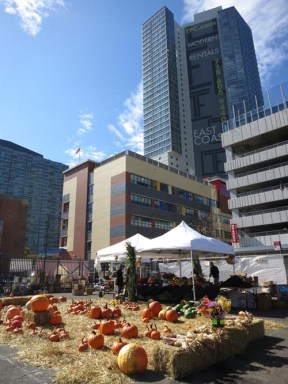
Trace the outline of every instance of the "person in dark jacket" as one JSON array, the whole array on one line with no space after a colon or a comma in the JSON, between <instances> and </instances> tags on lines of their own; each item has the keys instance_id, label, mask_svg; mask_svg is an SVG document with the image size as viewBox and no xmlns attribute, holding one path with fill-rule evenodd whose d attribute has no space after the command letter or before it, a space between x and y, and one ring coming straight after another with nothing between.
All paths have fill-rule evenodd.
<instances>
[{"instance_id":1,"label":"person in dark jacket","mask_svg":"<svg viewBox=\"0 0 288 384\"><path fill-rule=\"evenodd\" d=\"M118 287L118 294L120 294L123 288L124 284L123 273L124 266L122 263L119 267L119 268L116 273L116 279L115 283Z\"/></svg>"},{"instance_id":2,"label":"person in dark jacket","mask_svg":"<svg viewBox=\"0 0 288 384\"><path fill-rule=\"evenodd\" d=\"M219 281L219 270L217 266L212 262L210 262L210 270L209 281L212 276L215 285L218 285Z\"/></svg>"}]
</instances>

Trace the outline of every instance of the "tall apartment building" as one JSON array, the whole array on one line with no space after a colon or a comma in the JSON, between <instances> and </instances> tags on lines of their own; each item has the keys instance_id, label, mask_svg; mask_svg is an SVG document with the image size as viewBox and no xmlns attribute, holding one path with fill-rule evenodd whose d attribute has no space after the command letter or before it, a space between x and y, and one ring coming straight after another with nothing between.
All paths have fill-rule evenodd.
<instances>
[{"instance_id":1,"label":"tall apartment building","mask_svg":"<svg viewBox=\"0 0 288 384\"><path fill-rule=\"evenodd\" d=\"M230 227L231 214L228 208L228 197L222 192L221 181L215 186L153 160L129 151L125 151L100 163L86 161L64 171L64 179L62 213L62 225L60 246L66 248L71 258L84 259L89 260L94 258L98 250L126 239L138 233L149 238L153 238L166 232L184 220L197 230L208 227L207 223L210 219L212 235L223 241L231 242Z\"/></svg>"},{"instance_id":2,"label":"tall apartment building","mask_svg":"<svg viewBox=\"0 0 288 384\"><path fill-rule=\"evenodd\" d=\"M254 110L242 115L237 119L232 119L225 124L225 131L222 135L222 142L226 152L227 160L225 164L225 169L228 175L227 187L230 191L229 207L232 211L232 239L236 255L265 255L281 253L286 254L288 270L288 84L286 84L286 93L284 87L279 87L278 98L278 104L265 110L264 108Z\"/></svg>"},{"instance_id":3,"label":"tall apartment building","mask_svg":"<svg viewBox=\"0 0 288 384\"><path fill-rule=\"evenodd\" d=\"M144 155L148 157L202 178L216 175L226 177L224 170L225 152L221 144L222 122L242 113L263 105L262 93L252 34L249 27L234 7L223 9L219 7L196 14L192 23L182 26L177 24L171 11L164 7L143 24L143 100L144 122Z\"/></svg>"},{"instance_id":4,"label":"tall apartment building","mask_svg":"<svg viewBox=\"0 0 288 384\"><path fill-rule=\"evenodd\" d=\"M25 246L26 250L33 254L42 253L52 248L58 248L61 216L62 193L63 183L63 171L69 167L60 163L45 159L39 154L16 144L5 140L0 140L0 177L1 181L0 186L0 196L3 198L12 198L26 201L27 207L27 211L25 237ZM0 210L0 222L2 219L3 235L5 232L5 224L4 209ZM17 221L17 215L11 211L10 217L14 217ZM23 254L13 254L12 256L23 256ZM17 230L17 223L15 223L15 230ZM5 214L7 218L7 208Z\"/></svg>"}]
</instances>

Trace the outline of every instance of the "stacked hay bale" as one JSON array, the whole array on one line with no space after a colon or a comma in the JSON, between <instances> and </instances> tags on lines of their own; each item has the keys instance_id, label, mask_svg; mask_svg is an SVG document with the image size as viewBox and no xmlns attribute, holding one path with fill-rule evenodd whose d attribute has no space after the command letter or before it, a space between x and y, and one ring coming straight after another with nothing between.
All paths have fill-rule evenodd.
<instances>
[{"instance_id":1,"label":"stacked hay bale","mask_svg":"<svg viewBox=\"0 0 288 384\"><path fill-rule=\"evenodd\" d=\"M186 339L183 338L183 347L180 348L172 345L162 344L158 344L154 349L150 360L153 370L164 373L170 377L176 379L183 378L194 372L200 371L216 363L223 361L232 356L243 351L248 344L264 336L264 321L260 319L256 320L239 322L232 326L228 326L221 329L213 329L210 334L207 326L207 333L203 332L196 334L188 334ZM189 344L189 335L191 342Z\"/></svg>"}]
</instances>

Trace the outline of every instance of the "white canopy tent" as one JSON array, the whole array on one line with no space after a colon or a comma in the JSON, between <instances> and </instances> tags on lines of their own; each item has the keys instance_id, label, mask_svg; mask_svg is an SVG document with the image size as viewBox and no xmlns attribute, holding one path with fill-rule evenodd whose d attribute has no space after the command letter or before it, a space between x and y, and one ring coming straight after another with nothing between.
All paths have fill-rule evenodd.
<instances>
[{"instance_id":1,"label":"white canopy tent","mask_svg":"<svg viewBox=\"0 0 288 384\"><path fill-rule=\"evenodd\" d=\"M145 237L138 233L129 238L117 243L97 251L95 261L95 268L98 269L101 262L112 262L117 260L120 263L125 261L126 257L126 243L130 243L133 248L141 247L145 243L146 245L149 239ZM142 259L142 262L146 262L146 259ZM148 261L150 262L150 258Z\"/></svg>"},{"instance_id":2,"label":"white canopy tent","mask_svg":"<svg viewBox=\"0 0 288 384\"><path fill-rule=\"evenodd\" d=\"M184 258L180 255L186 255L186 259L189 252L190 256L192 269L193 272L193 256L192 254L193 250L212 253L223 254L234 254L233 248L232 246L213 238L205 236L194 230L183 221L179 225L162 235L151 240L146 241L141 244L135 246L135 251L145 257L145 253L153 254L153 258L167 258L167 254L174 258ZM194 274L192 272L194 301L195 299L195 293Z\"/></svg>"}]
</instances>

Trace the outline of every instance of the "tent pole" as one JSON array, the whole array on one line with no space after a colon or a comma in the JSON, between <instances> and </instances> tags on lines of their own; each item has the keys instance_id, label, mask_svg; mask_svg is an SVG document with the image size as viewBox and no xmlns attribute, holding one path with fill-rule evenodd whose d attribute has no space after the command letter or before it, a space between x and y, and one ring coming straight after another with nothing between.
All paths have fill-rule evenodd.
<instances>
[{"instance_id":1,"label":"tent pole","mask_svg":"<svg viewBox=\"0 0 288 384\"><path fill-rule=\"evenodd\" d=\"M192 277L193 293L193 298L195 302L196 300L195 286L194 271L193 255L192 252L192 243L191 241L191 246L190 253L191 261L192 273Z\"/></svg>"}]
</instances>

